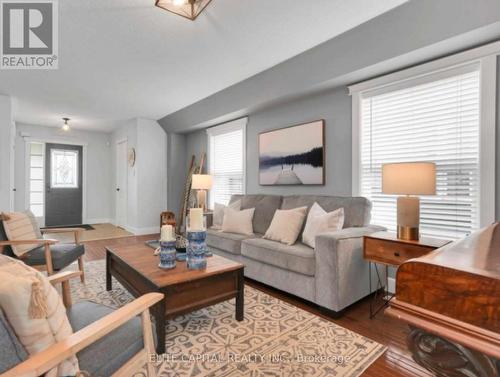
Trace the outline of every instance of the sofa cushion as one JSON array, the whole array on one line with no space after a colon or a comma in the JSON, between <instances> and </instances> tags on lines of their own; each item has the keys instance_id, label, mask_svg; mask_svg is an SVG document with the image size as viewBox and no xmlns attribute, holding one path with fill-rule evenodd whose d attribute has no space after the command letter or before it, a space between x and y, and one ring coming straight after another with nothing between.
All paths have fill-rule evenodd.
<instances>
[{"instance_id":1,"label":"sofa cushion","mask_svg":"<svg viewBox=\"0 0 500 377\"><path fill-rule=\"evenodd\" d=\"M254 233L259 233L264 234L267 230L273 218L275 211L280 208L282 200L282 196L268 195L233 195L230 202L233 203L233 202L241 199L241 210L246 209L255 208L255 211L253 219L253 229Z\"/></svg>"},{"instance_id":2,"label":"sofa cushion","mask_svg":"<svg viewBox=\"0 0 500 377\"><path fill-rule=\"evenodd\" d=\"M288 270L310 276L315 276L315 254L313 249L301 243L290 246L282 244L278 242L264 239L247 239L242 242L241 253L245 257Z\"/></svg>"},{"instance_id":3,"label":"sofa cushion","mask_svg":"<svg viewBox=\"0 0 500 377\"><path fill-rule=\"evenodd\" d=\"M0 373L3 373L17 365L28 358L28 354L20 342L0 309Z\"/></svg>"},{"instance_id":4,"label":"sofa cushion","mask_svg":"<svg viewBox=\"0 0 500 377\"><path fill-rule=\"evenodd\" d=\"M87 372L93 376L110 376L115 372L132 357L144 347L143 342L142 324L140 318L136 317L118 328L81 351L77 355L81 370ZM75 332L80 330L114 311L114 309L88 301L84 301L74 304L71 308L67 310L69 320Z\"/></svg>"},{"instance_id":5,"label":"sofa cushion","mask_svg":"<svg viewBox=\"0 0 500 377\"><path fill-rule=\"evenodd\" d=\"M53 265L55 270L60 270L77 260L78 257L84 255L85 251L84 245L68 244L56 244L50 246ZM43 265L45 264L45 255L44 246L40 246L35 249L30 251L23 256L23 261L30 266Z\"/></svg>"},{"instance_id":6,"label":"sofa cushion","mask_svg":"<svg viewBox=\"0 0 500 377\"><path fill-rule=\"evenodd\" d=\"M242 241L246 239L260 237L260 235L256 235L250 236L239 234L224 232L220 231L216 229L207 229L207 238L206 242L209 247L213 247L230 253L236 255L241 255L241 245Z\"/></svg>"},{"instance_id":7,"label":"sofa cushion","mask_svg":"<svg viewBox=\"0 0 500 377\"><path fill-rule=\"evenodd\" d=\"M309 210L316 201L326 212L331 212L339 208L344 208L344 228L369 226L370 221L371 207L371 203L368 199L361 197L345 197L325 196L303 195L297 195L293 196L284 196L281 209L291 209L303 206L307 206Z\"/></svg>"}]
</instances>

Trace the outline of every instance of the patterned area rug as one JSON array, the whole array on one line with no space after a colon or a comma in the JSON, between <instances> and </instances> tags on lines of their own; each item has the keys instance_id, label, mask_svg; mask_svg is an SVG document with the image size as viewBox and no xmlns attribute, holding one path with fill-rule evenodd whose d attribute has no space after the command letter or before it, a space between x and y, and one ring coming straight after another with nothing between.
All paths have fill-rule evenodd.
<instances>
[{"instance_id":1,"label":"patterned area rug","mask_svg":"<svg viewBox=\"0 0 500 377\"><path fill-rule=\"evenodd\" d=\"M171 320L166 327L166 344L167 352L162 361L155 363L159 376L232 376L249 376L253 377L274 376L292 377L305 376L359 376L385 351L385 347L369 339L248 286L245 286L245 321L237 322L234 318L234 300L215 305ZM131 301L132 297L117 281L112 282L114 289L109 292L105 291L105 261L95 261L86 263L86 286L82 285L78 280L72 281L72 294L75 301L89 300L117 308Z\"/></svg>"}]
</instances>

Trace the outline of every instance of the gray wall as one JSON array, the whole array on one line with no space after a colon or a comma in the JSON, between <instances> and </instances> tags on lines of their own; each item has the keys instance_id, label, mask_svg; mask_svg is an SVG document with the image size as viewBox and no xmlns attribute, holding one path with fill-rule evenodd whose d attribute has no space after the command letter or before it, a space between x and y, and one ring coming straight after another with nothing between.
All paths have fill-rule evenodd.
<instances>
[{"instance_id":1,"label":"gray wall","mask_svg":"<svg viewBox=\"0 0 500 377\"><path fill-rule=\"evenodd\" d=\"M168 179L167 180L168 204L169 210L174 212L178 216L181 209L181 203L187 176L186 139L185 135L170 133L167 140L168 145L167 150L168 155L167 164Z\"/></svg>"},{"instance_id":2,"label":"gray wall","mask_svg":"<svg viewBox=\"0 0 500 377\"><path fill-rule=\"evenodd\" d=\"M294 194L351 195L351 100L344 88L336 90L295 101L251 115L247 128L247 193L252 194L260 193L289 195ZM293 187L275 186L260 186L258 182L258 133L282 127L310 121L318 119L325 119L326 159L326 184L322 186L297 186Z\"/></svg>"},{"instance_id":3,"label":"gray wall","mask_svg":"<svg viewBox=\"0 0 500 377\"><path fill-rule=\"evenodd\" d=\"M186 169L188 169L193 155L196 157L197 165L202 157L203 153L208 153L207 137L206 130L202 129L188 134L186 134ZM207 156L205 162L203 166L203 172L207 172Z\"/></svg>"},{"instance_id":4,"label":"gray wall","mask_svg":"<svg viewBox=\"0 0 500 377\"><path fill-rule=\"evenodd\" d=\"M249 115L247 130L246 170L247 174L246 189L247 194L257 194L261 193L286 195L301 194L338 195L342 196L351 195L351 99L344 87L290 102ZM326 184L322 186L260 186L258 180L258 135L262 132L311 121L319 119L325 119L326 159ZM185 135L186 141L186 158L189 160L193 154L199 157L207 148L207 139L206 130L200 130Z\"/></svg>"}]
</instances>

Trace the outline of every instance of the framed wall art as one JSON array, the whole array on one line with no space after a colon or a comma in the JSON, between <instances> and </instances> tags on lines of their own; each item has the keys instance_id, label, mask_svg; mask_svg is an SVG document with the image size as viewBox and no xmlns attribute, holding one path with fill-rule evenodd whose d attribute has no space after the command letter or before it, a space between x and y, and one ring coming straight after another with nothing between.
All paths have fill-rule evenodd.
<instances>
[{"instance_id":1,"label":"framed wall art","mask_svg":"<svg viewBox=\"0 0 500 377\"><path fill-rule=\"evenodd\" d=\"M265 132L259 135L259 184L264 185L325 185L325 123L323 119L311 122Z\"/></svg>"}]
</instances>

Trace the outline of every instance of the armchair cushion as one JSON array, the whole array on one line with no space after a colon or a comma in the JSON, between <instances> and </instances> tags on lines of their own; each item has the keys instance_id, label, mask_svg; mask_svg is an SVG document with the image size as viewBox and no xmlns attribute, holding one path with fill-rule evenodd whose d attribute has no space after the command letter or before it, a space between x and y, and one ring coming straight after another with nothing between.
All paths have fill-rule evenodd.
<instances>
[{"instance_id":1,"label":"armchair cushion","mask_svg":"<svg viewBox=\"0 0 500 377\"><path fill-rule=\"evenodd\" d=\"M85 253L84 245L68 244L56 244L50 246L51 253L52 257L53 267L56 271L63 269L75 261ZM46 264L44 250L44 246L40 246L30 251L23 256L22 261L31 266L42 265Z\"/></svg>"},{"instance_id":2,"label":"armchair cushion","mask_svg":"<svg viewBox=\"0 0 500 377\"><path fill-rule=\"evenodd\" d=\"M88 372L93 376L110 376L129 360L144 347L143 342L143 337L142 326L140 318L136 317L125 324L81 351L77 354L80 366L80 370ZM106 306L88 301L84 301L74 304L71 308L67 310L68 317L74 331L78 331L107 315L115 310Z\"/></svg>"},{"instance_id":3,"label":"armchair cushion","mask_svg":"<svg viewBox=\"0 0 500 377\"><path fill-rule=\"evenodd\" d=\"M46 349L52 345L68 337L73 333L59 294L44 275L20 261L15 259L0 255L0 306L20 342L31 356ZM76 357L70 357L48 372L48 377L74 375L78 370L78 362Z\"/></svg>"},{"instance_id":4,"label":"armchair cushion","mask_svg":"<svg viewBox=\"0 0 500 377\"><path fill-rule=\"evenodd\" d=\"M0 374L5 372L28 358L28 354L18 339L4 315L0 309Z\"/></svg>"}]
</instances>

